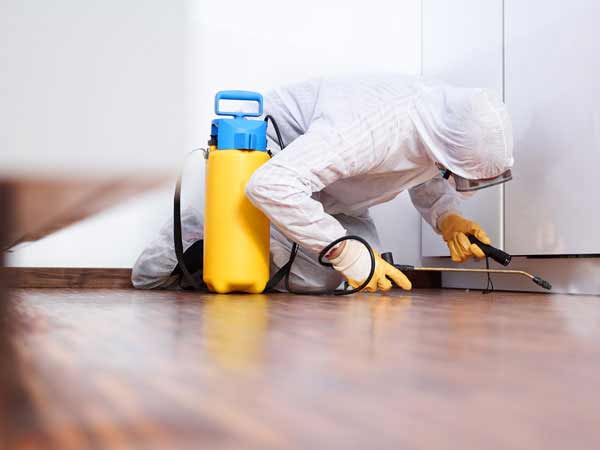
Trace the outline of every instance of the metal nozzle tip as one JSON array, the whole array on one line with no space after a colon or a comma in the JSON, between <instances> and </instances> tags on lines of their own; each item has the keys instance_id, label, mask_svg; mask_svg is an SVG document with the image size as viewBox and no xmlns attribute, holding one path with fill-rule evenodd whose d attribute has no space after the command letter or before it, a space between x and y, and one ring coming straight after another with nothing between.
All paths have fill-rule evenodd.
<instances>
[{"instance_id":1,"label":"metal nozzle tip","mask_svg":"<svg viewBox=\"0 0 600 450\"><path fill-rule=\"evenodd\" d=\"M534 282L538 285L545 289L550 290L552 289L552 285L547 281L538 276L535 276L533 279Z\"/></svg>"}]
</instances>

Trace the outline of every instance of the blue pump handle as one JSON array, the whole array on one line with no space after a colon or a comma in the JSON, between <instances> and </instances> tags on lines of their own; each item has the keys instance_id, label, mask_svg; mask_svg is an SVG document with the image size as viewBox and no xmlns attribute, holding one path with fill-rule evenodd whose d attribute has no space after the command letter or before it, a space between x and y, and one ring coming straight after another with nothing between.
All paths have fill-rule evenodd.
<instances>
[{"instance_id":1,"label":"blue pump handle","mask_svg":"<svg viewBox=\"0 0 600 450\"><path fill-rule=\"evenodd\" d=\"M233 116L237 118L250 117L260 117L263 113L263 96L257 92L237 90L229 90L225 91L220 91L216 94L215 101L215 114L218 115ZM220 100L231 100L252 101L256 101L258 104L258 112L227 112L219 110L219 104Z\"/></svg>"}]
</instances>

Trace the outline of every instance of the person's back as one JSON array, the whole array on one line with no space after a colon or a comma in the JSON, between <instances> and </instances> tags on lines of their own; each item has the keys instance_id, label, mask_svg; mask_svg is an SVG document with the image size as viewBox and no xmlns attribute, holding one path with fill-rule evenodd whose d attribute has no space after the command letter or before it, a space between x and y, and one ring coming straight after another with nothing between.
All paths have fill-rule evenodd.
<instances>
[{"instance_id":1,"label":"person's back","mask_svg":"<svg viewBox=\"0 0 600 450\"><path fill-rule=\"evenodd\" d=\"M315 78L300 82L279 87L268 92L264 96L265 112L281 119L280 128L287 144L306 132L312 123L320 119L335 127L342 127L367 117L377 110L388 110L392 105L399 109L406 105L414 95L418 93L424 82L422 78L393 74L387 75L369 74L357 76L344 76L329 78ZM276 144L274 131L270 129L268 134Z\"/></svg>"}]
</instances>

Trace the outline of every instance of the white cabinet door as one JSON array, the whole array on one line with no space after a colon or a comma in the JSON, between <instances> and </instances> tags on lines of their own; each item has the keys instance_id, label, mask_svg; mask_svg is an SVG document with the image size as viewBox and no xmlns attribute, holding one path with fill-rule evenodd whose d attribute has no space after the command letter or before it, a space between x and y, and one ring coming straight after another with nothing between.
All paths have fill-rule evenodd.
<instances>
[{"instance_id":1,"label":"white cabinet door","mask_svg":"<svg viewBox=\"0 0 600 450\"><path fill-rule=\"evenodd\" d=\"M510 253L524 255L600 253L600 101L600 3L586 0L574 0L567 2L556 0L506 0L506 100L513 116L515 141L515 157L514 180L506 184L506 248Z\"/></svg>"},{"instance_id":2,"label":"white cabinet door","mask_svg":"<svg viewBox=\"0 0 600 450\"><path fill-rule=\"evenodd\" d=\"M424 76L438 78L453 84L469 87L485 87L494 89L502 95L503 87L503 0L458 0L450 2L445 0L423 0L423 29L422 68ZM489 234L495 246L503 247L502 217L503 187L494 187L480 192L464 202L462 210L466 217L479 222ZM422 221L422 256L448 256L448 250L441 238L431 230L430 226Z\"/></svg>"}]
</instances>

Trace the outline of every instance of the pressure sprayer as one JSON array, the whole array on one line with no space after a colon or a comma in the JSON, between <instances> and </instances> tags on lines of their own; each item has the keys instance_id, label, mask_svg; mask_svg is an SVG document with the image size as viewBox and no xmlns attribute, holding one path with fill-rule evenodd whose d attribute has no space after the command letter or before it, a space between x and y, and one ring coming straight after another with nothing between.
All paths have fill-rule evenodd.
<instances>
[{"instance_id":1,"label":"pressure sprayer","mask_svg":"<svg viewBox=\"0 0 600 450\"><path fill-rule=\"evenodd\" d=\"M320 290L299 291L292 288L289 280L291 269L299 248L298 243L293 243L289 261L269 279L270 224L266 216L247 200L245 192L247 183L256 169L269 160L271 154L267 149L267 123L271 120L281 151L285 148L277 123L271 116L267 115L264 120L248 120L247 117L260 117L263 113L263 97L259 93L246 91L220 91L215 98L215 115L232 117L212 120L210 138L206 152L205 213L203 253L203 267L201 271L190 273L184 257L182 238L180 196L181 192L181 175L177 181L174 200L174 247L179 267L187 282L195 289L202 290L202 280L210 291L220 293L238 292L257 293L271 290L283 280L287 291L296 294L319 295L346 295L361 291L370 281L374 273L376 263L374 253L370 245L361 236L347 235L333 241L320 252L318 260L321 265L331 267L325 256L337 245L346 240L357 240L367 248L371 262L370 273L360 286L352 289ZM437 267L419 267L404 265L394 265L402 271L428 271L486 273L490 284L489 273L499 273L526 276L544 289L551 289L551 285L546 280L523 271L499 269L489 269L488 256L504 266L510 264L511 256L503 251L482 243L470 235L469 240L480 247L486 256L486 269L468 269ZM258 103L257 112L227 112L220 109L220 100L234 100ZM393 255L388 252L380 256L394 266Z\"/></svg>"},{"instance_id":2,"label":"pressure sprayer","mask_svg":"<svg viewBox=\"0 0 600 450\"><path fill-rule=\"evenodd\" d=\"M220 91L215 98L215 113L219 116L230 116L234 118L220 118L212 121L211 132L206 161L204 248L203 278L210 291L224 293L236 291L258 293L263 291L269 278L269 222L265 215L249 202L245 194L246 185L255 170L269 160L266 135L267 123L261 120L247 120L247 117L260 117L263 112L263 97L258 93L243 91ZM220 109L220 100L235 100L258 103L258 110L254 112L228 112Z\"/></svg>"}]
</instances>

